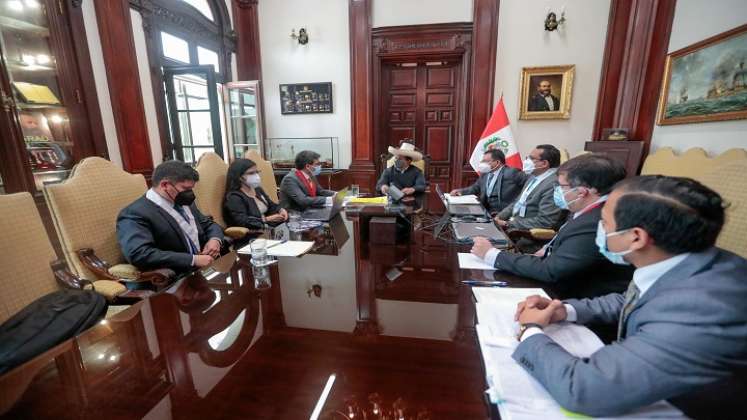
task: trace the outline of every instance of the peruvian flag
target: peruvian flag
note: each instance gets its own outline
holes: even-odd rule
[[[469,162],[476,172],[484,153],[488,150],[498,148],[503,151],[506,157],[506,165],[522,170],[522,161],[511,132],[510,128],[510,124],[504,104],[502,95],[491,117],[472,153]]]

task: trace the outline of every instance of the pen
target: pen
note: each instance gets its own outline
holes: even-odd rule
[[[281,241],[271,245],[267,246],[266,249],[272,248],[272,247],[283,244],[287,242],[287,239],[286,239],[281,240]]]
[[[489,287],[507,287],[509,283],[502,281],[487,281],[469,280],[465,280],[461,283],[472,286]]]

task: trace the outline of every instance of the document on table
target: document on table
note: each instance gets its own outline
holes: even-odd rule
[[[497,405],[502,419],[510,420],[549,419],[563,419],[583,417],[563,409],[539,382],[510,356],[519,343],[516,339],[517,324],[514,320],[514,314],[518,303],[532,295],[548,296],[542,289],[520,288],[471,288],[476,300],[477,323],[476,328],[480,349],[484,360],[488,386],[487,393],[491,401]],[[545,333],[568,352],[577,357],[589,357],[604,345],[593,332],[584,326],[564,322],[551,325],[544,329]],[[681,412],[666,402],[659,402],[620,418],[685,418]]]
[[[485,263],[482,259],[470,253],[458,253],[458,257],[459,267],[462,269],[466,269],[489,270],[493,271],[497,269],[490,265]]]
[[[312,248],[314,242],[308,241],[288,241],[284,243],[277,240],[267,240],[267,255],[278,257],[297,257],[306,253]],[[238,253],[245,254],[251,254],[251,250],[250,245],[246,245],[237,251]]]
[[[448,194],[444,194],[444,197],[449,204],[475,205],[479,205],[480,203],[476,195],[470,195],[456,196],[452,195]]]

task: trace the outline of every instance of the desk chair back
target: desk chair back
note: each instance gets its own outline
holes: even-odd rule
[[[718,192],[727,203],[725,224],[717,240],[717,246],[747,258],[747,211],[747,189],[744,185],[743,177],[747,170],[747,160],[733,162],[722,166],[702,176],[702,183]]]
[[[263,189],[274,202],[279,203],[277,182],[275,178],[274,171],[271,162],[264,160],[256,150],[250,150],[245,153],[244,158],[254,161],[261,172],[261,180]]]
[[[209,151],[201,156],[195,168],[199,174],[200,178],[199,182],[195,185],[194,190],[196,198],[196,204],[200,211],[207,216],[211,216],[213,220],[224,228],[226,228],[226,224],[223,218],[222,210],[225,191],[226,178],[228,166],[218,154]]]
[[[44,193],[66,261],[70,270],[81,278],[94,280],[101,277],[88,270],[78,257],[78,250],[91,249],[98,258],[112,265],[111,271],[119,264],[124,271],[135,269],[130,265],[125,263],[116,236],[116,219],[120,211],[147,191],[147,184],[142,174],[130,174],[109,161],[99,157],[90,157],[82,160],[74,167],[69,178],[61,183],[44,186]]]

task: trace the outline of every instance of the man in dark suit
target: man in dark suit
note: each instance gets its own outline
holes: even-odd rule
[[[388,152],[393,155],[394,161],[392,166],[384,169],[376,185],[376,191],[384,195],[388,193],[390,186],[395,185],[404,195],[409,196],[425,192],[426,188],[426,181],[423,172],[411,163],[415,161],[421,161],[423,158],[422,152],[417,151],[413,143],[409,143],[410,139],[404,139],[398,148],[389,145]]]
[[[603,208],[596,241],[600,252],[616,264],[630,264],[636,268],[627,293],[614,293],[593,299],[549,300],[534,295],[518,305],[516,318],[520,325],[519,342],[512,356],[567,410],[595,417],[618,416],[661,400],[667,400],[691,418],[708,419],[742,419],[747,409],[747,287],[747,260],[714,246],[725,219],[723,200],[716,192],[691,179],[659,176],[643,176],[626,180],[616,186]],[[599,349],[588,357],[574,357],[545,334],[542,329],[551,323],[564,321],[586,324],[597,322],[617,327],[617,341]]]
[[[288,210],[303,211],[310,207],[323,207],[326,205],[331,206],[335,191],[323,189],[316,178],[321,172],[320,154],[312,151],[300,151],[295,158],[295,163],[296,169],[291,171],[282,179],[280,187],[280,206]]]
[[[558,111],[560,108],[560,102],[558,98],[551,94],[551,83],[547,80],[542,80],[537,86],[537,92],[530,100],[528,106],[528,111],[534,112],[541,111]]]
[[[634,272],[630,266],[615,265],[601,255],[595,243],[596,234],[602,207],[614,185],[625,178],[625,169],[619,162],[603,154],[587,154],[572,159],[559,166],[557,183],[554,187],[554,201],[558,207],[571,212],[567,222],[562,226],[553,240],[533,255],[504,252],[494,248],[485,238],[476,238],[472,252],[498,269],[552,284],[554,291],[562,298],[593,297],[626,290]]]
[[[515,200],[521,191],[528,176],[524,172],[505,165],[505,154],[499,149],[490,149],[485,152],[478,168],[481,175],[475,183],[469,187],[455,190],[449,194],[454,195],[476,195],[491,215],[495,215]]]
[[[152,182],[153,187],[144,195],[121,211],[117,219],[117,235],[119,244],[126,259],[140,270],[144,271],[163,268],[168,268],[180,273],[210,265],[215,258],[219,257],[224,237],[222,228],[200,212],[194,203],[195,197],[192,190],[199,177],[197,171],[184,162],[173,160],[160,163],[153,173]]]

